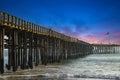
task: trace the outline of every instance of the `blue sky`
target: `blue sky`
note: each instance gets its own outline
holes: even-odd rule
[[[35,23],[52,29],[70,36],[72,36],[91,43],[116,43],[120,44],[120,0],[0,0],[0,10],[14,15],[16,16],[24,19]],[[106,35],[107,32],[109,32],[109,35]]]

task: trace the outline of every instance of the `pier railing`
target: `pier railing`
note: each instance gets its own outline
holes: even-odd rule
[[[10,28],[14,28],[18,29],[23,30],[34,33],[48,36],[53,37],[55,37],[66,41],[75,42],[80,42],[80,40],[79,40],[76,38],[75,38],[68,36],[65,35],[60,33],[48,28],[46,28],[42,26],[35,24],[31,22],[29,22],[27,21],[12,15],[8,14],[4,12],[0,12],[0,25],[9,26]]]

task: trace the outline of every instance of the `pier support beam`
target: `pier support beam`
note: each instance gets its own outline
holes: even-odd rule
[[[27,34],[28,33],[24,32],[23,39],[23,69],[26,69],[27,65],[28,67],[27,62]]]
[[[33,34],[29,34],[29,51],[28,60],[28,64],[31,69],[33,68],[33,58],[32,54],[33,50]]]
[[[13,71],[16,71],[17,69],[18,63],[17,62],[17,58],[18,56],[17,57],[18,53],[17,49],[18,51],[17,45],[18,47],[18,34],[16,30],[13,30],[12,33],[12,48],[11,55],[12,53],[12,58],[13,62],[12,60]]]
[[[8,46],[9,44],[8,49],[8,65],[6,65],[6,68],[9,70],[11,70],[12,62],[12,57],[11,53],[12,49],[11,51],[12,47],[11,48],[12,44],[12,34],[11,36],[12,31],[9,31],[8,36]]]
[[[45,65],[47,65],[47,49],[46,38],[43,36],[41,36],[41,40],[42,38],[41,43],[41,63]]]
[[[4,39],[5,29],[4,28],[0,28],[0,73],[4,73],[4,56],[3,58],[4,52]]]

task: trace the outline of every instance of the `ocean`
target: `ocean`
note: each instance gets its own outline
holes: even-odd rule
[[[115,53],[117,54],[92,54],[87,56],[83,58],[81,58],[65,61],[62,63],[49,64],[46,66],[42,65],[38,66],[31,70],[32,69],[24,70],[19,70],[16,72],[15,73],[11,72],[7,72],[4,74],[0,76],[0,80],[120,80],[120,53]],[[7,58],[5,58],[6,64],[7,62]]]

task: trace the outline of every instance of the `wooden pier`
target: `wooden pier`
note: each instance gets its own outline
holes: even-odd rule
[[[46,28],[30,22],[24,20],[16,17],[12,15],[8,14],[4,12],[0,12],[0,73],[4,73],[4,68],[6,67],[7,69],[15,72],[18,68],[23,69],[33,68],[33,66],[39,66],[37,65],[42,64],[46,65],[48,63],[52,63],[59,62],[63,60],[74,58],[77,58],[82,56],[87,55],[92,53],[93,47],[92,45],[86,42],[78,40],[78,39],[62,34],[51,29]],[[8,65],[7,63],[4,67],[4,49],[7,49],[8,51]]]
[[[113,54],[120,53],[120,45],[110,44],[93,44],[93,54]]]

